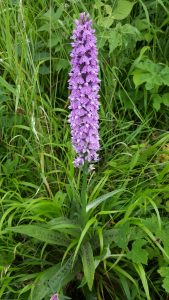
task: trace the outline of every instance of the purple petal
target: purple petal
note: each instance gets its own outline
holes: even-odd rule
[[[51,296],[50,300],[59,300],[58,294],[55,294]]]

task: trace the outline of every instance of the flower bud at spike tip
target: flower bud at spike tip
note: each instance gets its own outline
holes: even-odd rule
[[[75,21],[76,27],[73,32],[72,39],[73,39],[71,55],[71,70],[69,74],[70,105],[69,107],[71,111],[69,118],[70,127],[71,127],[72,144],[77,156],[74,162],[75,167],[78,167],[86,161],[90,163],[98,160],[98,156],[97,152],[100,148],[99,141],[98,126],[99,128],[99,119],[98,114],[99,104],[98,100],[99,96],[99,81],[98,75],[99,69],[97,55],[98,53],[96,45],[96,38],[94,34],[95,30],[92,27],[92,22],[89,18],[89,15],[85,13],[80,13],[80,19]]]

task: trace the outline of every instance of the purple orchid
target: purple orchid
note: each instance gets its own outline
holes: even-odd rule
[[[98,77],[99,68],[97,57],[98,53],[96,45],[96,38],[94,34],[95,30],[92,27],[92,22],[89,18],[89,15],[85,13],[80,13],[80,19],[75,21],[76,27],[73,32],[73,39],[71,57],[71,71],[69,74],[70,106],[71,112],[69,118],[71,128],[72,144],[77,156],[74,162],[75,167],[82,166],[86,160],[90,163],[98,160],[98,156],[97,152],[100,148],[99,141],[99,136],[98,132],[99,122],[98,112],[99,106],[98,98],[99,86],[100,81]]]
[[[58,294],[55,294],[51,296],[50,300],[59,300]]]

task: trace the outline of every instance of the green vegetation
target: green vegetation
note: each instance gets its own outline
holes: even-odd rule
[[[101,300],[145,300],[167,300],[169,291],[169,134],[168,130],[169,118],[169,9],[168,0],[85,0],[50,0],[25,1],[19,0],[1,0],[0,6],[0,207],[0,300],[48,300],[53,293],[58,293],[60,300],[72,299]],[[67,83],[69,68],[70,39],[74,20],[83,11],[88,11],[93,20],[98,43],[101,81],[100,132],[101,145],[100,160],[87,178],[87,203],[85,217],[81,214],[81,198],[82,170],[73,169],[73,162],[74,155],[71,144],[68,120],[69,108]]]

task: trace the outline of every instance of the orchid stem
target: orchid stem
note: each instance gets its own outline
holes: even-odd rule
[[[85,162],[83,168],[82,186],[81,194],[81,198],[82,212],[82,216],[83,220],[81,221],[85,222],[86,218],[86,213],[87,197],[87,179],[88,171],[87,173],[88,169],[88,164],[89,163]]]

